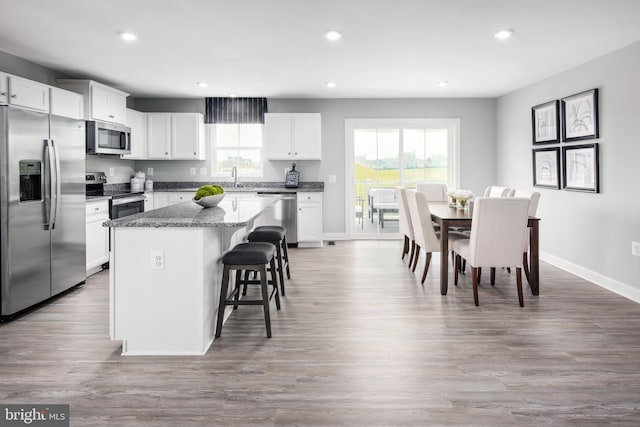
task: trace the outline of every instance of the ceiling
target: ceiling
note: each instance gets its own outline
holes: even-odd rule
[[[91,78],[126,91],[137,97],[196,97],[229,95],[299,98],[363,98],[496,97],[640,40],[640,1],[636,0],[307,0],[27,0],[0,0],[3,21],[0,27],[0,50],[81,78]],[[496,40],[492,35],[503,28],[516,30],[510,40]],[[336,42],[327,41],[322,34],[333,28],[344,35]],[[117,34],[128,30],[140,36],[135,42],[124,42]],[[324,84],[333,80],[338,85],[330,90]],[[450,83],[444,89],[436,84],[444,79]],[[205,89],[195,85],[201,81],[209,84]]]

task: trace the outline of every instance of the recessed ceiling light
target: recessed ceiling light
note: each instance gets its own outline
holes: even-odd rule
[[[448,81],[439,81],[438,84],[439,87],[446,87],[448,85]]]
[[[132,33],[128,32],[122,32],[121,31],[120,36],[123,40],[130,41],[134,41],[138,39],[138,36]]]
[[[494,34],[494,38],[502,40],[510,38],[513,35],[514,31],[509,29],[505,30],[498,31],[497,33]]]
[[[209,85],[205,82],[198,82],[197,84],[199,87],[204,88],[208,86]]]
[[[325,83],[326,87],[330,88],[334,88],[336,85],[336,83],[332,81],[329,81]]]
[[[330,30],[325,33],[325,38],[327,38],[329,40],[334,41],[340,39],[342,36],[342,34],[334,30]]]
[[[231,98],[236,98],[237,96],[237,94],[235,93],[230,93],[227,95]]]

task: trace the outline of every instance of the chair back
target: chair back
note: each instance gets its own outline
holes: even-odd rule
[[[440,248],[440,242],[434,230],[429,207],[425,194],[414,190],[406,190],[407,198],[411,219],[413,225],[415,241],[421,248],[427,252],[439,252]]]
[[[436,183],[418,183],[416,186],[417,191],[421,192],[425,194],[428,202],[447,202],[447,188],[446,184]]]
[[[370,194],[375,204],[376,203],[396,203],[394,188],[376,188],[370,190]]]
[[[400,228],[400,232],[412,240],[415,240],[414,233],[407,197],[407,189],[400,187],[395,187],[395,194],[399,209]]]
[[[511,191],[510,197],[521,197],[530,199],[529,207],[528,216],[535,217],[537,213],[537,209],[540,197],[540,192],[535,192],[523,190],[518,190],[516,189]],[[527,252],[529,248],[529,234],[528,230],[525,230],[525,241],[523,247],[525,252]]]
[[[540,197],[540,193],[530,191],[513,189],[510,194],[510,197],[514,197],[527,198],[530,200],[529,209],[528,215],[534,217],[536,216],[537,212],[537,208],[539,203]]]
[[[499,266],[512,267],[522,267],[522,251],[528,219],[529,199],[514,197],[480,197],[475,200],[469,244],[469,257],[468,262],[474,267],[495,267]]]
[[[494,186],[490,186],[485,189],[484,197],[508,197],[510,193],[512,190],[508,188],[504,187]]]

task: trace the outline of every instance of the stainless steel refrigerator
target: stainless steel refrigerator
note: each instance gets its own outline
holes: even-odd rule
[[[85,246],[85,125],[82,121],[0,105],[0,277],[0,315],[5,318],[85,281],[86,277]]]

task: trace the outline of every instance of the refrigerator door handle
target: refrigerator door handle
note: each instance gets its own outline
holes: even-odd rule
[[[57,220],[58,213],[59,207],[61,190],[60,173],[60,163],[57,149],[54,140],[51,140],[51,146],[53,154],[55,170],[55,175],[51,175],[55,177],[55,183],[52,182],[52,192],[55,190],[53,197],[51,223],[51,230],[55,229],[55,224]]]
[[[44,229],[47,230],[53,229],[54,207],[55,178],[56,176],[54,168],[55,154],[52,145],[48,139],[44,139],[45,156],[45,161],[48,166],[48,173],[45,177],[45,216]]]

